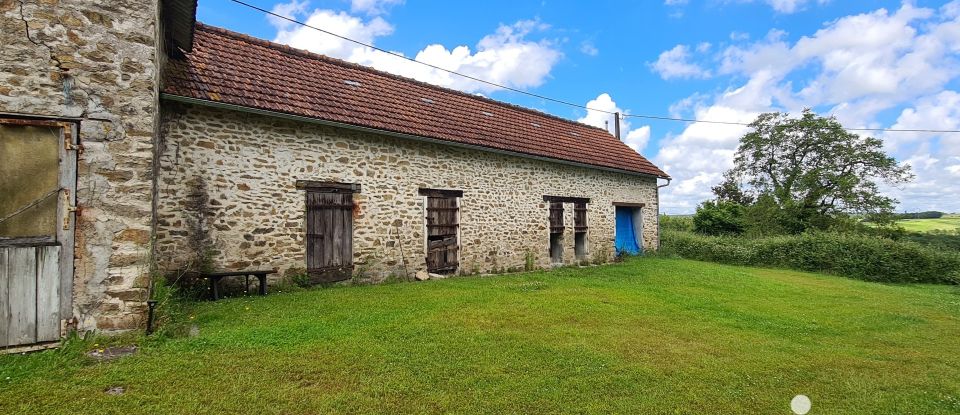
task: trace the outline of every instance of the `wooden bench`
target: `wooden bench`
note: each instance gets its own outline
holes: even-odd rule
[[[266,276],[276,272],[273,270],[248,270],[246,271],[233,271],[206,273],[201,274],[201,278],[205,278],[209,280],[211,293],[211,299],[215,301],[220,298],[220,281],[225,278],[232,277],[245,277],[245,288],[249,286],[249,277],[256,277],[259,281],[258,294],[262,296],[267,294]]]

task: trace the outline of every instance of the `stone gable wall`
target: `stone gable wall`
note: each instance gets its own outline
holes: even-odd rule
[[[95,1],[91,0],[0,0],[0,113],[15,113],[42,116],[79,118],[82,152],[78,158],[78,204],[80,208],[76,234],[73,308],[81,329],[121,330],[135,328],[141,323],[144,308],[151,232],[152,163],[158,101],[157,38],[156,34],[157,2],[148,0]]]
[[[400,245],[410,273],[425,269],[424,197],[418,195],[418,188],[461,189],[461,273],[491,272],[522,269],[529,254],[537,267],[550,267],[548,206],[543,195],[590,197],[588,258],[613,259],[614,202],[643,203],[643,247],[648,250],[657,247],[656,204],[656,179],[449,146],[240,112],[170,102],[164,104],[163,139],[159,162],[157,252],[162,267],[175,269],[189,262],[199,250],[212,252],[212,266],[219,269],[278,268],[282,274],[301,272],[305,266],[304,192],[295,188],[295,181],[301,179],[362,184],[362,191],[355,195],[354,260],[358,276],[375,280],[405,273]],[[574,264],[573,204],[565,204],[564,263]],[[191,234],[199,228],[204,235]]]

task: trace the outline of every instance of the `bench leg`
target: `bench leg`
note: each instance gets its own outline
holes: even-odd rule
[[[258,275],[259,283],[259,295],[264,296],[267,292],[266,275]]]
[[[217,301],[220,297],[219,292],[219,279],[215,277],[210,277],[211,294],[212,298],[213,301]]]

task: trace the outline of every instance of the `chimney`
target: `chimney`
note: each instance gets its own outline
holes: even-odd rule
[[[620,125],[620,113],[616,111],[615,116],[615,121],[614,125],[615,131],[615,136],[618,140],[619,139],[621,138]]]

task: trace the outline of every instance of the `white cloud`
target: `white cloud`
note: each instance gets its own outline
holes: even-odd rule
[[[301,1],[293,0],[289,3],[283,3],[277,4],[273,7],[272,12],[278,15],[291,19],[296,19],[298,15],[300,15],[304,13],[308,4],[308,0]],[[268,14],[267,18],[271,25],[279,29],[286,30],[295,24],[289,20]]]
[[[405,0],[351,0],[351,11],[357,13],[364,13],[370,15],[375,15],[384,14],[390,7],[403,4]]]
[[[806,5],[813,0],[759,0],[772,8],[775,12],[786,14],[791,14],[803,10]],[[815,2],[822,5],[829,2],[829,0],[816,0]],[[733,0],[740,2],[756,2],[757,0]]]
[[[414,56],[416,60],[513,88],[527,88],[539,86],[547,79],[552,69],[562,55],[550,40],[529,40],[530,35],[546,30],[548,26],[536,20],[523,20],[510,25],[500,25],[495,32],[480,39],[475,50],[463,45],[448,49],[440,44],[427,45]],[[469,92],[489,92],[499,88],[448,73],[365,47],[307,27],[286,25],[283,21],[271,21],[278,31],[274,40],[278,42],[427,82]],[[333,33],[371,45],[379,38],[393,33],[394,27],[380,16],[365,19],[342,11],[314,9],[305,20],[308,25],[323,28]],[[274,7],[294,16],[306,14],[305,3],[292,2]],[[398,2],[362,2],[360,7],[369,12],[369,7],[381,7]]]
[[[651,68],[660,75],[663,79],[688,78],[709,78],[710,72],[696,64],[689,61],[691,54],[687,45],[676,45],[675,47],[660,54],[657,61],[650,64]]]
[[[885,188],[887,192],[901,200],[901,206],[908,210],[939,210],[951,212],[960,212],[960,198],[955,196],[960,194],[960,134],[954,133],[904,132],[885,132],[882,137],[887,148],[897,153],[908,155],[904,162],[910,164],[917,177],[913,182],[894,188]],[[914,106],[902,110],[895,124],[889,128],[898,129],[919,129],[956,130],[960,129],[960,93],[948,90],[918,100]]]
[[[584,117],[578,119],[579,122],[598,127],[607,129],[611,134],[615,134],[615,115],[610,113],[629,114],[629,111],[621,109],[608,93],[602,93],[594,99],[587,102],[586,107],[590,108]],[[648,125],[641,126],[638,128],[633,128],[629,120],[625,119],[621,119],[620,123],[621,135],[623,142],[636,151],[641,152],[646,146],[649,140],[651,131]]]
[[[583,41],[580,46],[580,51],[585,54],[589,56],[596,56],[599,54],[599,50],[597,48],[592,42],[588,41]]]
[[[729,36],[730,40],[735,41],[744,41],[749,39],[750,38],[750,34],[749,33],[734,31],[729,34]]]
[[[708,98],[703,94],[695,94],[670,106],[672,115],[691,110],[697,119],[749,122],[760,112],[779,110],[796,113],[805,107],[824,108],[848,127],[884,127],[877,119],[881,112],[906,105],[893,128],[960,129],[960,94],[944,90],[948,82],[960,76],[960,65],[957,60],[960,49],[960,1],[942,7],[938,15],[934,10],[914,7],[909,1],[894,13],[881,9],[868,13],[843,17],[825,24],[823,28],[794,42],[789,42],[784,32],[772,29],[765,38],[749,44],[729,46],[715,54],[720,64],[715,74],[747,81]],[[655,161],[677,180],[662,193],[662,204],[669,210],[692,210],[698,201],[711,197],[709,188],[720,181],[720,174],[730,166],[739,138],[746,128],[695,122],[678,135],[664,139]],[[882,136],[893,155],[912,164],[919,179],[900,189],[885,189],[892,195],[899,197],[905,207],[960,210],[960,198],[949,196],[960,192],[951,169],[960,163],[960,136],[901,133],[889,133]],[[794,11],[803,2],[793,2]]]
[[[689,0],[664,0],[664,4],[668,6],[680,6],[685,5],[687,4]]]
[[[352,61],[367,54],[370,50],[355,43],[313,29],[308,27],[283,25],[277,26],[278,32],[274,41],[318,53]],[[316,9],[307,17],[305,24],[321,28],[335,34],[368,44],[373,44],[376,38],[393,33],[393,27],[382,18],[376,17],[366,21],[342,11],[338,12],[330,10]]]
[[[897,119],[896,123],[889,128],[895,129],[921,129],[944,130],[960,130],[960,93],[951,90],[947,90],[937,94],[919,99],[914,106],[903,109]],[[903,146],[940,137],[931,133],[917,132],[886,132],[883,137],[885,142],[889,149],[894,151]],[[948,143],[960,143],[960,135],[952,134],[943,136]],[[960,156],[960,148],[949,148],[958,152],[950,154]]]
[[[630,130],[626,135],[623,140],[626,144],[637,152],[641,152],[646,146],[649,140],[651,133],[651,128],[649,125],[645,125],[638,128]]]

